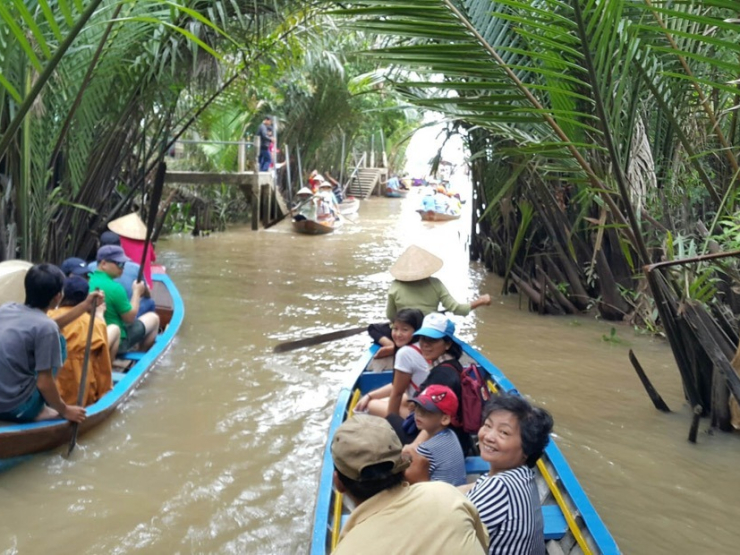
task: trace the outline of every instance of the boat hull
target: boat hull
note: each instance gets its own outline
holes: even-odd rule
[[[340,214],[345,216],[354,214],[358,212],[360,204],[360,199],[353,197],[348,197],[343,200],[339,205]]]
[[[87,419],[79,425],[78,435],[82,435],[105,420],[122,404],[141,382],[170,344],[181,326],[184,316],[184,306],[180,295],[171,279],[166,274],[153,274],[154,285],[152,294],[163,324],[169,316],[164,330],[158,337],[151,349],[144,353],[129,353],[123,358],[133,363],[125,374],[114,373],[114,384],[113,389],[95,403],[87,407]],[[0,471],[17,463],[16,458],[47,451],[68,443],[72,438],[73,425],[64,419],[24,424],[0,423]]]
[[[461,215],[459,214],[455,215],[431,211],[417,210],[421,217],[422,221],[448,221],[460,219]]]
[[[615,555],[621,552],[603,522],[598,515],[566,462],[555,441],[552,439],[535,469],[541,500],[547,548],[548,553],[561,553],[572,555],[587,553]],[[374,345],[360,359],[346,386],[340,391],[331,422],[323,459],[314,518],[311,551],[311,555],[325,555],[330,553],[338,540],[342,524],[348,516],[349,511],[340,494],[333,488],[333,476],[334,470],[330,446],[336,430],[352,411],[361,395],[392,382],[392,370],[377,371],[369,368],[378,362],[372,358],[379,346]],[[512,383],[504,376],[502,372],[472,347],[461,341],[457,341],[463,349],[463,364],[476,363],[492,391],[505,391],[518,394]],[[466,457],[466,470],[469,482],[488,470],[488,466],[477,456]]]
[[[306,219],[297,221],[293,219],[292,224],[293,228],[296,232],[309,235],[320,235],[332,233],[335,228],[335,224],[317,222],[317,221]]]
[[[402,198],[406,197],[407,193],[407,191],[390,190],[386,190],[385,195],[386,197],[391,198]]]

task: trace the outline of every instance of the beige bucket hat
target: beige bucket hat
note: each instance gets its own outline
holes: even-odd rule
[[[388,471],[388,475],[395,475],[405,470],[411,463],[402,456],[402,445],[396,433],[387,420],[376,416],[362,414],[358,414],[347,420],[339,426],[332,441],[331,450],[334,464],[339,472],[352,480],[363,482],[363,469],[386,462],[392,463],[392,467]]]
[[[433,274],[441,269],[443,265],[443,261],[436,256],[422,248],[415,245],[411,245],[402,253],[390,269],[390,273],[396,280],[403,281],[416,281],[428,278]]]
[[[123,237],[136,240],[145,240],[147,231],[146,226],[137,213],[132,213],[109,222],[108,228],[112,231]]]

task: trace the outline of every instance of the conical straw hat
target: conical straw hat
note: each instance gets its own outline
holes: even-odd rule
[[[29,262],[18,260],[11,260],[9,261],[0,262],[0,305],[9,302],[14,302],[23,303],[25,299],[25,289],[24,284],[26,273],[33,265]]]
[[[403,281],[415,281],[425,279],[441,269],[444,261],[427,251],[415,245],[411,245],[402,253],[390,269],[390,273],[396,280]]]
[[[145,225],[137,213],[132,213],[112,221],[108,223],[108,228],[112,231],[123,237],[136,240],[145,240],[146,236],[147,230]]]

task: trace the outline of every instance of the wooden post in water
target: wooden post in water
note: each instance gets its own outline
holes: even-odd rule
[[[688,437],[688,441],[692,443],[696,443],[698,433],[698,429],[701,415],[703,411],[701,405],[697,405],[693,408],[693,412],[692,421]]]
[[[252,186],[252,195],[251,226],[252,230],[258,230],[260,218],[260,205],[259,166],[260,138],[257,134],[254,138],[255,154],[255,169],[254,167],[255,180]]]
[[[265,225],[269,222],[272,217],[272,202],[274,190],[274,187],[268,185],[267,188],[268,191],[266,203],[267,203],[265,213],[263,217],[263,225]],[[260,190],[261,192],[261,185]]]
[[[342,132],[342,142],[341,155],[339,173],[339,180],[340,186],[344,187],[343,177],[344,173],[345,156],[346,156],[345,149],[346,151],[346,134]]]
[[[286,170],[287,186],[287,193],[289,204],[288,209],[292,208],[292,194],[291,171],[291,166],[289,152],[289,145],[284,145],[285,153]]]
[[[388,162],[383,131],[381,127],[380,131],[381,147],[381,154],[382,158],[381,159],[382,167],[387,168],[388,168]]]
[[[246,169],[246,142],[242,140],[238,145],[238,173],[245,173]]]
[[[300,148],[296,146],[297,160],[298,170],[299,184],[300,188],[303,188],[302,169],[300,150]]]
[[[653,386],[636,357],[630,348],[628,356],[640,380],[654,405],[656,409],[665,412],[671,412],[669,408],[655,388]]]

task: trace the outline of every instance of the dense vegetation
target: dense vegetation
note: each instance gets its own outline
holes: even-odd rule
[[[693,259],[709,253],[719,254],[736,248],[740,134],[740,91],[739,87],[740,21],[734,1],[558,0],[418,0],[412,9],[406,1],[374,0],[341,11],[355,27],[387,37],[387,42],[367,55],[391,65],[387,78],[414,104],[443,112],[465,131],[470,145],[480,231],[474,252],[543,313],[563,314],[595,309],[603,318],[628,320],[653,329],[661,327],[671,341],[690,404],[705,415],[711,406],[714,423],[727,430],[729,389],[740,400],[740,379],[729,365],[738,341],[737,320],[736,265]],[[651,264],[678,258],[691,262],[649,269]]]
[[[264,113],[275,114],[287,123],[280,141],[303,145],[304,167],[325,162],[339,164],[338,138],[345,135],[348,154],[356,139],[383,130],[386,137],[408,125],[403,114],[367,110],[391,105],[388,97],[352,94],[350,80],[370,68],[369,64],[347,64],[343,53],[364,47],[360,36],[340,35],[321,14],[321,3],[251,0],[14,0],[0,4],[0,260],[14,257],[58,262],[70,254],[89,255],[108,220],[143,206],[156,164],[178,137],[236,141],[252,134]],[[192,208],[212,210],[217,221],[245,211],[237,191],[226,188],[196,190],[180,187],[165,192],[166,204],[173,207],[170,223],[187,229],[193,219]],[[194,149],[194,169],[235,170],[236,148],[211,146]]]

